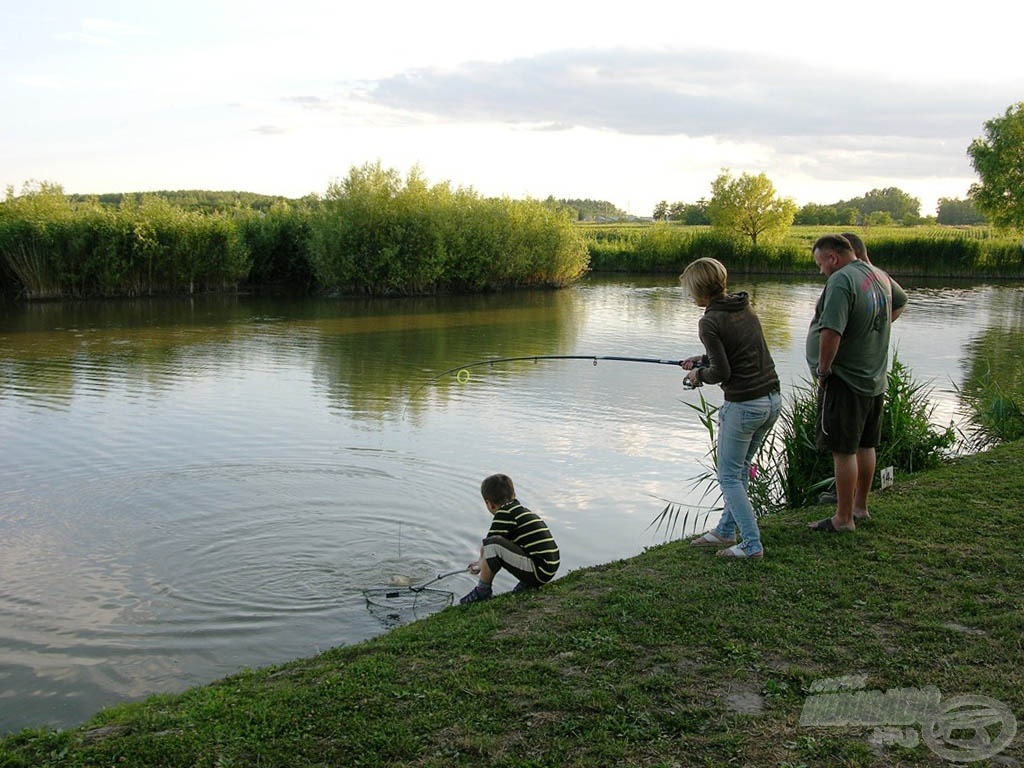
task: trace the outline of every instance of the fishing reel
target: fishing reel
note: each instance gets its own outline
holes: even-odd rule
[[[700,384],[694,385],[687,376],[683,381],[683,389],[691,390],[704,385]],[[691,370],[696,370],[705,368],[709,367],[709,364],[704,362],[699,362],[695,364]]]

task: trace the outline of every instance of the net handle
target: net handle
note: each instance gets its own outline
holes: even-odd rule
[[[463,569],[456,570],[441,574],[430,580],[418,585],[409,586],[409,589],[415,592],[419,592],[425,589],[432,584],[443,579],[456,575],[467,572],[468,568],[461,568]]]

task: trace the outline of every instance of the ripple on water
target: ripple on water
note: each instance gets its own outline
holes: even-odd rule
[[[465,563],[463,544],[478,536],[479,510],[467,503],[466,483],[450,468],[392,452],[359,450],[328,459],[288,459],[180,466],[114,475],[54,477],[49,485],[0,495],[5,511],[0,527],[4,540],[4,570],[0,585],[0,651],[7,662],[0,672],[0,689],[18,691],[19,708],[0,708],[0,732],[45,723],[60,725],[76,722],[108,703],[212,680],[243,667],[277,663],[369,637],[385,629],[367,611],[361,590],[377,584],[417,584]],[[467,510],[464,519],[448,513],[442,527],[434,519],[437,510]]]

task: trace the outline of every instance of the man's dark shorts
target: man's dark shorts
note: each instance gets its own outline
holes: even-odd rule
[[[880,441],[885,395],[869,396],[861,395],[851,390],[846,383],[833,374],[827,378],[823,387],[818,390],[817,446],[819,450],[844,454],[855,454],[859,448],[876,448]]]

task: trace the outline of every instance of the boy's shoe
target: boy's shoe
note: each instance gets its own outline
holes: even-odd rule
[[[464,605],[489,599],[493,596],[491,588],[478,585],[476,587],[460,599],[460,604]]]
[[[512,592],[519,592],[526,591],[538,588],[539,584],[529,583],[520,580],[512,590]]]

